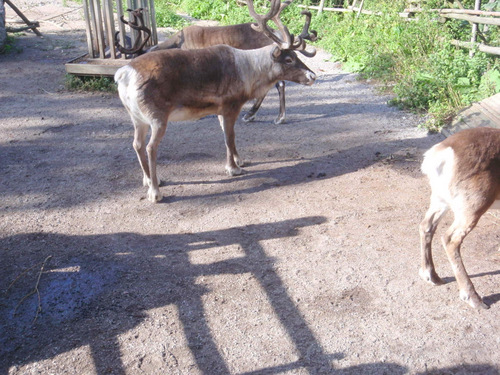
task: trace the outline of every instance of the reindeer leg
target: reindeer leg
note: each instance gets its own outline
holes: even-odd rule
[[[460,248],[463,241],[466,236],[475,226],[481,215],[475,214],[471,215],[466,212],[459,216],[455,216],[455,220],[443,238],[443,246],[445,247],[448,258],[450,262],[459,287],[460,294],[460,298],[474,308],[478,309],[479,308],[487,309],[490,307],[485,304],[477,293],[467,273],[462,260],[460,252]]]
[[[286,113],[285,102],[285,81],[280,81],[276,83],[276,88],[278,91],[280,103],[280,111],[278,117],[274,121],[275,124],[281,124],[285,122]],[[257,98],[254,104],[250,110],[243,116],[243,121],[250,122],[254,120],[257,112],[260,108],[260,107],[265,97],[265,96]]]
[[[232,113],[224,115],[219,115],[218,117],[225,136],[225,142],[227,150],[227,154],[226,171],[230,176],[240,175],[242,173],[242,169],[240,167],[244,166],[244,161],[240,158],[236,149],[235,142],[235,136],[234,127],[236,119],[240,111],[235,111],[236,114]]]
[[[256,99],[253,106],[252,107],[243,117],[243,121],[246,122],[250,122],[254,120],[257,112],[259,109],[265,97],[265,94],[263,97],[259,98]]]
[[[431,195],[431,204],[419,228],[421,247],[421,267],[419,271],[420,277],[425,281],[435,285],[441,285],[443,282],[436,272],[432,256],[432,240],[439,222],[444,214],[449,209],[446,203],[434,195]]]
[[[277,91],[278,89],[280,104],[280,112],[278,116],[273,123],[277,124],[281,124],[285,122],[286,113],[285,102],[285,81],[279,81],[276,85]]]
[[[159,181],[157,177],[156,167],[157,163],[157,153],[158,147],[165,133],[167,125],[167,122],[159,122],[154,121],[151,126],[151,135],[150,140],[147,146],[147,152],[149,161],[150,177],[150,184],[148,192],[148,200],[154,203],[159,201],[162,199],[162,195],[159,189]]]
[[[145,140],[149,127],[148,125],[131,116],[134,126],[134,136],[133,147],[136,152],[137,156],[143,172],[143,186],[150,186],[151,180],[149,167],[146,154],[146,149]]]

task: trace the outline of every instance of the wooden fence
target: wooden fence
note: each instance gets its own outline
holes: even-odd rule
[[[475,0],[475,9],[465,9],[459,0],[454,0],[460,9],[432,9],[427,11],[438,14],[443,21],[447,19],[454,19],[467,21],[472,25],[471,40],[465,41],[453,40],[451,44],[464,48],[470,49],[472,55],[474,50],[496,55],[500,55],[500,47],[485,45],[487,39],[479,30],[478,24],[489,26],[500,26],[500,12],[486,11],[480,11],[481,0]],[[318,6],[297,5],[300,7],[310,9],[317,10],[319,15],[322,11],[337,12],[348,12],[360,14],[377,15],[381,15],[381,12],[375,12],[364,9],[364,0],[352,0],[347,8],[333,8],[324,6],[325,0],[321,0]],[[417,14],[424,11],[420,6],[421,0],[408,0],[409,7],[399,15],[410,19]],[[476,42],[479,37],[481,42]]]
[[[119,32],[118,36],[120,45],[124,47],[128,45],[133,46],[140,35],[138,31],[130,29],[129,37],[126,37],[126,27],[120,19],[127,19],[130,15],[124,14],[124,5],[125,1],[128,9],[142,8],[144,24],[151,32],[151,37],[145,46],[150,46],[158,43],[154,5],[154,0],[82,0],[86,29],[88,54],[79,57],[65,64],[67,73],[79,75],[113,75],[119,67],[127,63],[133,55],[119,52],[115,47],[115,33]]]

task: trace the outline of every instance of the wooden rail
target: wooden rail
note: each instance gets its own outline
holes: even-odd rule
[[[478,35],[485,42],[485,37],[479,31],[477,25],[479,24],[495,26],[500,26],[500,12],[490,11],[483,11],[479,10],[481,4],[481,0],[476,0],[475,9],[435,9],[425,10],[412,7],[409,9],[405,9],[403,13],[399,13],[401,17],[407,17],[413,14],[425,12],[430,12],[437,13],[442,19],[454,19],[467,21],[473,25],[472,35],[471,40],[467,42],[463,41],[453,40],[452,44],[459,47],[470,49],[473,56],[474,50],[478,50],[485,53],[492,54],[500,56],[500,47],[489,46],[483,43],[477,43],[476,39]],[[353,0],[352,5],[346,8],[340,8],[324,7],[324,1],[322,0],[318,6],[314,6],[298,5],[298,7],[309,9],[317,10],[319,15],[322,11],[349,13],[357,12],[358,14],[377,15],[381,15],[381,12],[375,12],[363,9],[363,1],[359,6],[359,0]]]

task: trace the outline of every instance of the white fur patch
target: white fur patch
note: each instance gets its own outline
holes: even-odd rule
[[[114,77],[115,81],[118,85],[118,90],[119,96],[123,104],[128,110],[134,118],[146,123],[150,123],[146,116],[142,112],[138,106],[137,93],[138,93],[137,86],[137,81],[138,75],[136,71],[129,65],[125,65],[116,72]]]
[[[449,189],[456,163],[454,151],[451,147],[444,149],[439,148],[437,144],[424,154],[424,158],[421,169],[424,174],[428,176],[433,196],[449,204],[452,199]]]

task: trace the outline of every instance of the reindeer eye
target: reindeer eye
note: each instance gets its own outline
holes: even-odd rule
[[[286,56],[285,59],[285,64],[290,65],[294,63],[294,58],[293,58],[290,56]]]

